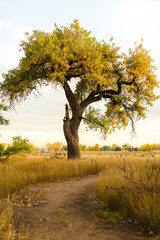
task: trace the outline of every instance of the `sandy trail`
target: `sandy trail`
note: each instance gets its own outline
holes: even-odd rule
[[[39,233],[41,235],[40,239],[47,240],[45,239],[54,240],[123,240],[146,240],[150,238],[144,236],[137,230],[132,226],[128,224],[123,223],[115,225],[111,224],[107,224],[102,221],[96,221],[92,215],[93,212],[101,208],[94,199],[93,195],[93,191],[95,186],[98,181],[98,176],[90,176],[80,179],[76,179],[70,180],[63,182],[39,184],[35,186],[30,186],[27,192],[43,191],[45,197],[45,201],[39,201],[39,203],[33,203],[29,202],[28,206],[14,206],[14,211],[15,215],[19,214],[19,218],[23,218],[24,224],[29,225],[33,228],[34,226],[34,231]]]

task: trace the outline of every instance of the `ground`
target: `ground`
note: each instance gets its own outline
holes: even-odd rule
[[[23,221],[34,233],[36,232],[41,236],[40,239],[47,240],[45,239],[54,240],[105,240],[146,240],[150,237],[145,236],[132,224],[122,222],[118,224],[107,224],[101,220],[96,220],[93,215],[94,212],[102,208],[102,206],[98,204],[94,197],[94,188],[98,180],[98,176],[89,176],[81,179],[73,179],[63,182],[39,184],[35,186],[31,186],[27,189],[22,190],[21,193],[13,195],[14,203],[14,216],[19,218],[18,222]]]

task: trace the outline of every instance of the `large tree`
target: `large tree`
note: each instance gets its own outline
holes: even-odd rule
[[[32,91],[38,90],[40,86],[50,84],[54,86],[60,85],[64,90],[68,103],[65,107],[66,113],[63,123],[64,134],[67,142],[68,150],[68,158],[80,158],[78,130],[82,119],[87,123],[90,128],[95,130],[99,129],[104,135],[111,133],[116,128],[121,128],[127,126],[130,120],[133,128],[135,119],[144,118],[147,106],[152,104],[157,98],[154,92],[154,88],[158,86],[155,70],[152,58],[147,50],[143,48],[142,44],[136,45],[134,50],[129,49],[129,54],[120,53],[118,48],[113,42],[98,41],[86,30],[80,27],[76,19],[69,27],[62,27],[61,29],[55,26],[55,30],[51,33],[47,33],[40,31],[33,31],[32,35],[27,34],[27,41],[22,41],[21,45],[24,55],[20,61],[19,66],[5,74],[3,83],[1,85],[1,89],[4,97],[8,98],[10,102],[19,101],[26,98]],[[101,112],[96,110],[92,104],[103,100],[105,109]],[[70,83],[75,81],[74,90]]]

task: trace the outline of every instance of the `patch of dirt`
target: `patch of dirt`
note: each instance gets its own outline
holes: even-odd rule
[[[19,193],[13,196],[14,201],[14,205],[13,209],[15,218],[19,217],[19,222],[22,221],[26,226],[30,226],[31,229],[40,234],[40,239],[45,240],[47,239],[52,240],[120,240],[146,240],[150,238],[143,235],[130,224],[125,223],[115,224],[107,224],[103,221],[96,221],[93,215],[94,211],[101,209],[101,207],[94,198],[93,193],[94,187],[98,181],[98,176],[91,176],[80,179],[74,179],[63,182],[40,184],[34,186],[30,186],[27,190],[23,190]]]

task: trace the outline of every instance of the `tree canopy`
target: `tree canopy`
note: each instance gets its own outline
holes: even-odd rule
[[[81,27],[76,19],[69,27],[58,28],[55,24],[55,30],[51,33],[47,33],[40,31],[34,30],[32,34],[26,33],[27,37],[27,41],[22,41],[21,45],[24,55],[20,61],[18,67],[11,70],[6,74],[4,74],[4,80],[1,86],[2,94],[10,101],[19,101],[26,98],[32,91],[37,90],[43,85],[50,85],[55,86],[60,85],[64,89],[72,114],[71,120],[78,121],[77,126],[79,126],[80,118],[92,129],[96,130],[98,129],[105,135],[112,132],[116,127],[121,128],[128,125],[130,119],[134,129],[134,120],[144,118],[148,105],[151,105],[157,98],[153,89],[158,86],[157,77],[155,73],[155,66],[148,50],[143,47],[142,43],[135,45],[135,50],[129,49],[129,54],[121,53],[119,48],[111,41],[108,43],[105,41],[97,41],[90,32]],[[105,109],[102,113],[89,104],[104,100]],[[75,80],[75,89],[71,90],[70,83]],[[71,129],[74,136],[74,130],[76,123]]]

